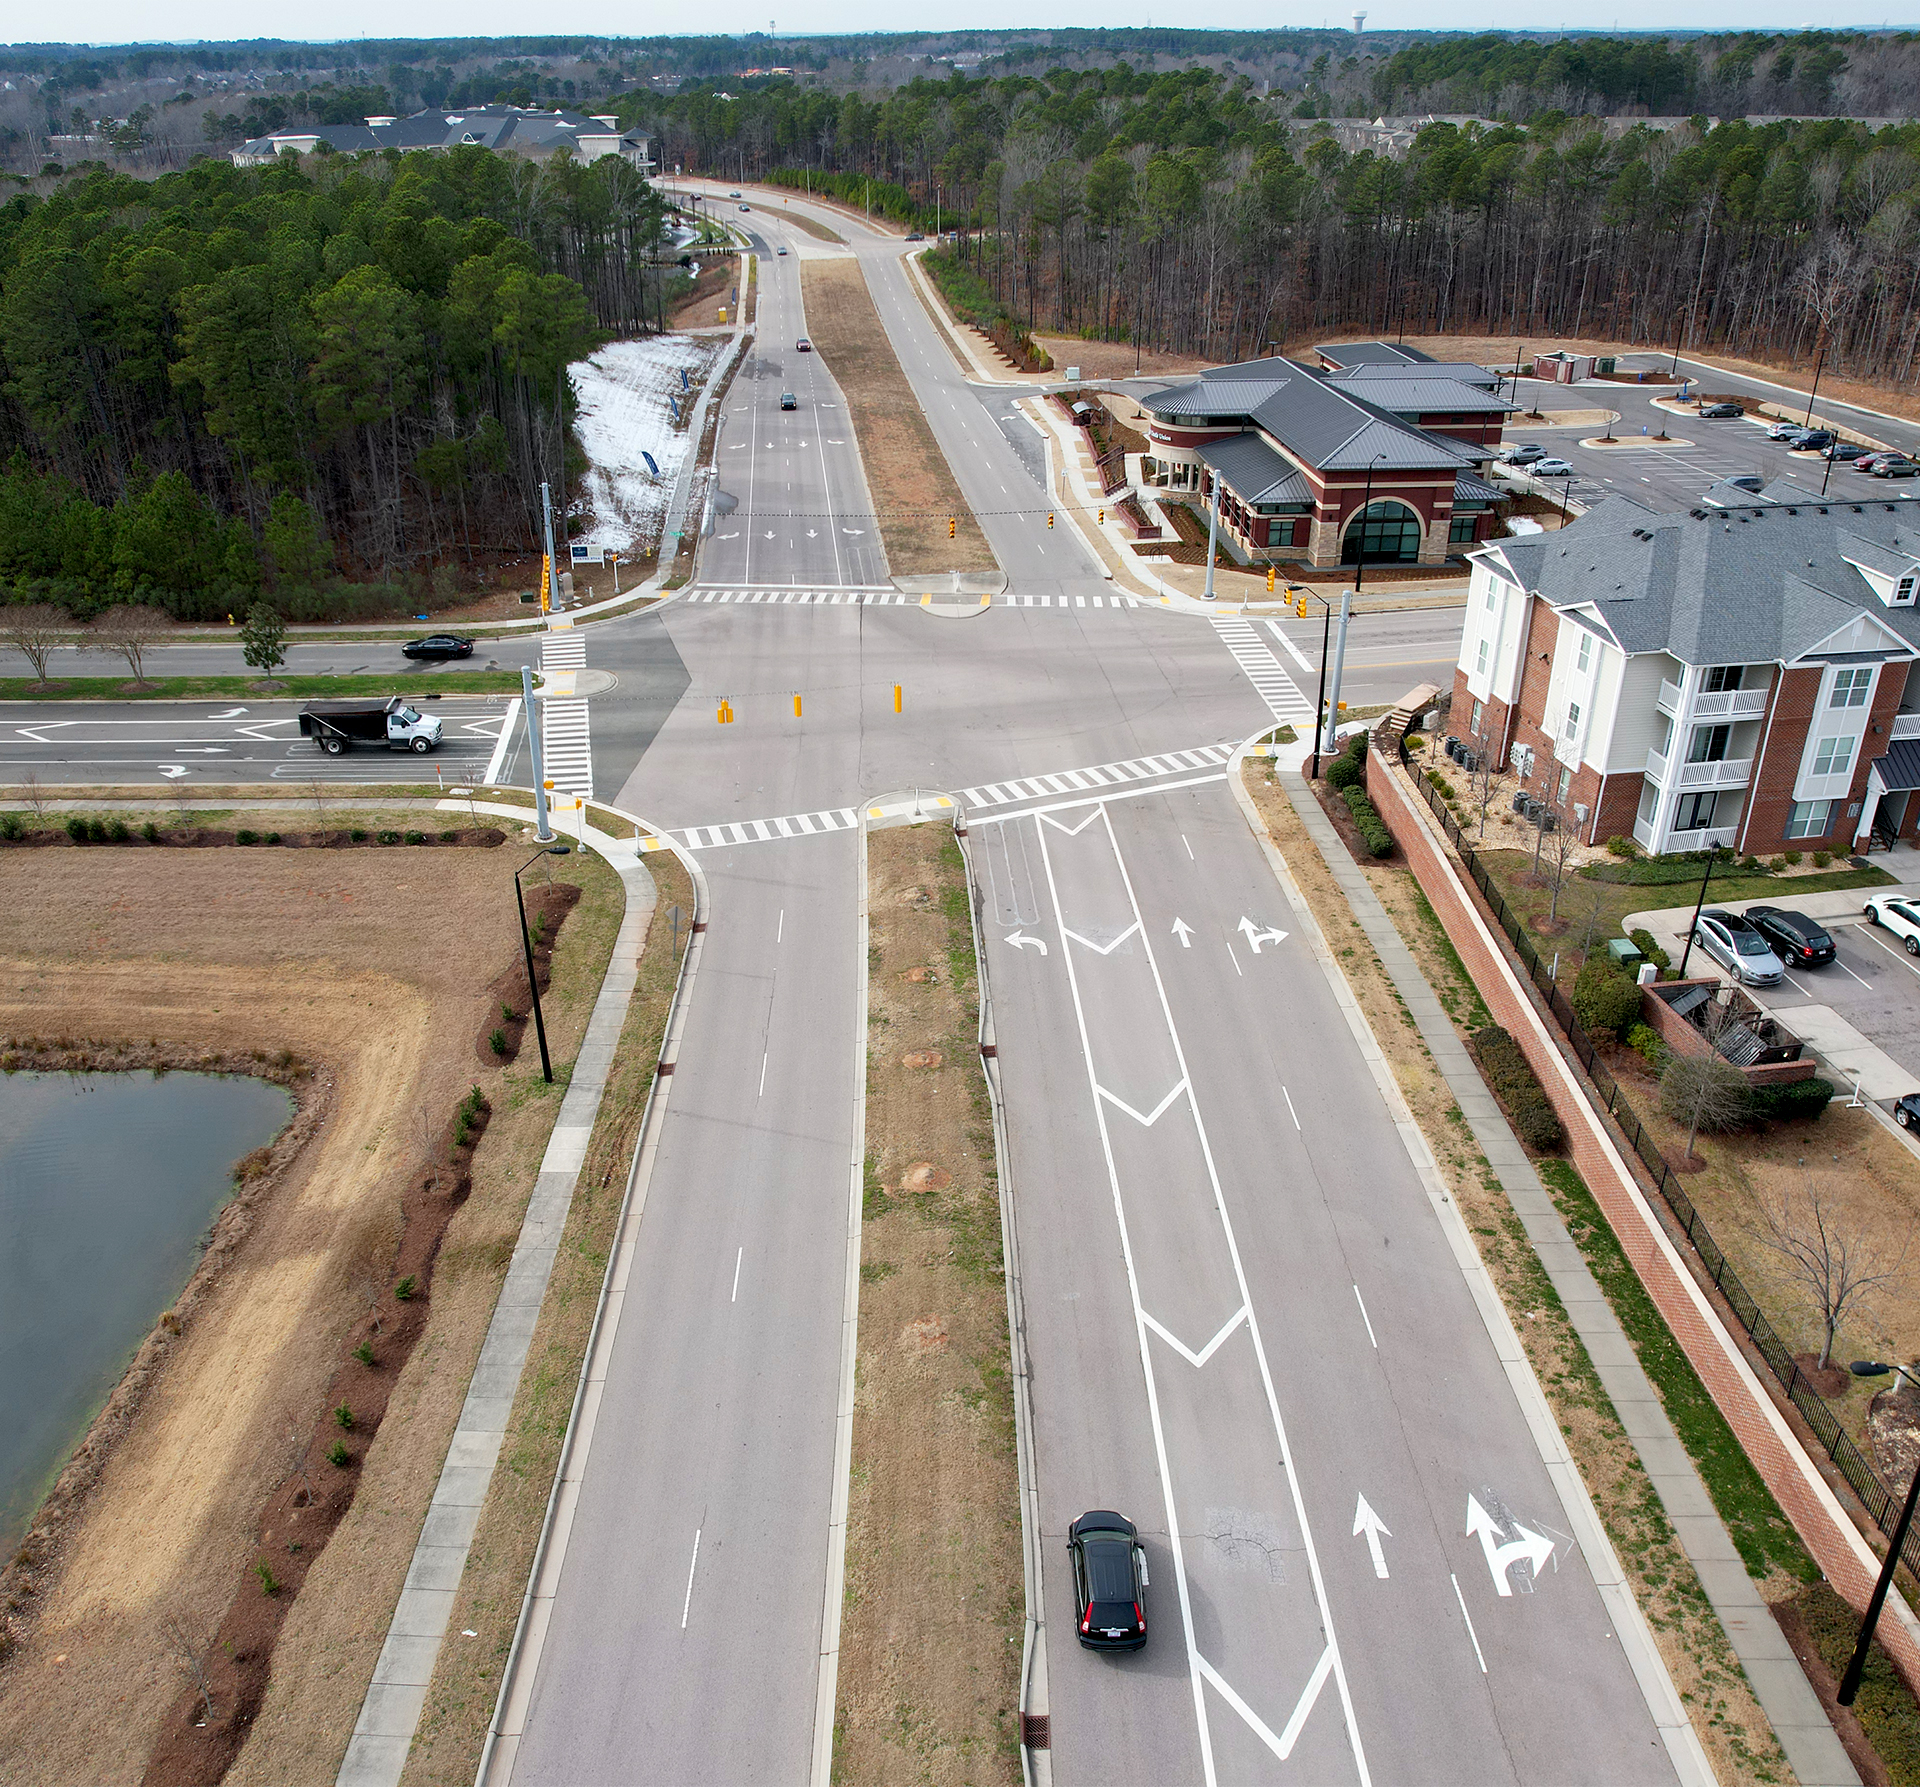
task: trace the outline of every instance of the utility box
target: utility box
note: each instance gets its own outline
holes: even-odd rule
[[[1626,972],[1632,973],[1645,958],[1638,946],[1630,938],[1618,937],[1609,940],[1607,946],[1608,953],[1615,966]]]
[[[1597,374],[1604,377],[1610,377],[1615,374],[1617,362],[1615,356],[1604,356],[1597,359],[1595,367]]]

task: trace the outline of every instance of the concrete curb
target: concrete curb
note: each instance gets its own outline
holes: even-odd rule
[[[671,1075],[701,957],[709,907],[705,878],[696,861],[662,832],[620,809],[593,803],[648,832],[679,859],[694,888],[695,907],[664,1030],[658,1068],[648,1091],[638,1140],[561,1453],[489,1730],[475,1777],[477,1787],[504,1787],[511,1779],[591,1443],[593,1428],[616,1336],[626,1284],[672,1086]]]
[[[1714,1787],[1715,1774],[1661,1658],[1653,1634],[1629,1585],[1524,1350],[1459,1211],[1446,1190],[1426,1139],[1415,1121],[1365,1015],[1245,787],[1240,769],[1254,741],[1249,739],[1228,762],[1228,782],[1236,804],[1265,855],[1361,1051],[1418,1174],[1508,1380],[1672,1764],[1683,1787]],[[1345,850],[1322,813],[1297,807],[1385,965],[1393,948],[1407,954],[1385,913],[1356,869],[1350,871],[1358,893],[1341,874]],[[1445,1023],[1430,989],[1406,955],[1412,986],[1401,990],[1411,1009],[1419,994]]]
[[[546,1148],[521,1228],[396,1608],[336,1779],[337,1787],[392,1787],[399,1781],[422,1710],[481,1509],[506,1435],[512,1406],[635,983],[638,958],[655,903],[653,886],[638,872],[638,854],[615,850],[615,839],[582,824],[580,840],[606,858],[621,876],[628,897],[619,933]],[[520,809],[479,802],[475,810],[518,819],[529,817]]]
[[[1474,979],[1497,1018],[1504,1014],[1567,1128],[1576,1160],[1596,1200],[1633,1258],[1642,1282],[1768,1487],[1835,1590],[1854,1607],[1863,1609],[1882,1564],[1761,1381],[1651,1206],[1577,1075],[1467,890],[1427,811],[1401,781],[1398,766],[1375,754],[1368,785],[1387,806],[1389,827],[1405,840],[1417,832],[1420,851],[1437,865],[1437,883],[1421,882],[1464,962],[1488,969],[1488,980]],[[1920,1677],[1920,1625],[1897,1589],[1888,1596],[1878,1636],[1885,1649],[1909,1681]]]
[[[1014,1389],[1017,1462],[1022,1513],[1023,1569],[1027,1602],[1020,1687],[1021,1753],[1024,1787],[1051,1787],[1050,1713],[1036,1452],[1017,1225],[1014,1218],[1010,1150],[985,954],[982,950],[965,808],[958,811],[954,829],[969,881],[969,906],[980,1008],[979,1047],[992,1113],[1007,1292],[1011,1365]],[[1032,1741],[1044,1733],[1045,1743]]]

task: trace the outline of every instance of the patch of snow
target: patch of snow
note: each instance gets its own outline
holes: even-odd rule
[[[689,431],[674,428],[669,395],[679,400],[683,419],[709,372],[729,344],[726,337],[668,334],[612,343],[568,369],[577,399],[576,432],[590,463],[583,484],[590,519],[587,529],[571,538],[626,554],[657,547],[674,483],[695,442]],[[682,394],[680,374],[684,368],[693,391]],[[658,469],[657,477],[647,466],[649,453]]]

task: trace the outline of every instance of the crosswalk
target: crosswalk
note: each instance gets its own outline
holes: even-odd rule
[[[551,630],[541,640],[542,675],[549,692],[539,703],[544,775],[556,791],[591,798],[593,793],[591,743],[587,700],[572,693],[578,674],[586,665],[585,641],[580,632],[569,625]]]
[[[1218,743],[1196,748],[1162,753],[1064,771],[977,785],[960,790],[956,798],[963,809],[977,811],[1022,802],[1085,793],[1221,768],[1233,754],[1234,744]],[[844,832],[859,824],[861,808],[844,807],[770,818],[673,829],[669,835],[691,851]]]
[[[1246,619],[1236,616],[1212,616],[1211,625],[1254,686],[1276,721],[1313,727],[1313,705],[1292,680]]]
[[[893,589],[859,588],[815,590],[799,589],[703,587],[684,590],[680,600],[704,604],[828,605],[863,606],[920,606],[922,598]],[[1106,595],[1004,594],[991,598],[991,605],[1093,609],[1158,606],[1115,591]]]

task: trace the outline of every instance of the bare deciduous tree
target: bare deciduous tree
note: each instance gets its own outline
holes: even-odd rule
[[[47,796],[37,770],[31,767],[24,771],[22,778],[24,793],[23,797],[37,820],[45,820],[47,805]]]
[[[310,1447],[310,1426],[301,1420],[298,1409],[290,1403],[281,1410],[278,1427],[283,1446],[287,1475],[297,1475],[300,1481],[302,1504],[311,1504],[315,1497],[307,1468],[307,1457]]]
[[[196,1643],[185,1617],[177,1611],[166,1615],[163,1620],[163,1632],[168,1653],[179,1672],[189,1680],[201,1703],[202,1723],[210,1723],[214,1716],[213,1697],[203,1647]]]
[[[1693,1159],[1697,1133],[1730,1130],[1746,1120],[1752,1108],[1751,1087],[1741,1070],[1715,1052],[1702,1055],[1673,1051],[1660,1081],[1663,1101],[1669,1115],[1689,1125],[1685,1156]],[[1712,1047],[1736,1019],[1730,1008],[1714,1004],[1706,1008],[1705,1038]]]
[[[144,683],[143,665],[145,653],[160,643],[169,630],[168,618],[162,611],[149,607],[120,604],[110,608],[93,625],[84,643],[87,648],[124,657],[134,682]]]
[[[1888,1242],[1850,1227],[1838,1216],[1821,1184],[1809,1175],[1804,1203],[1797,1208],[1790,1193],[1783,1193],[1778,1209],[1763,1204],[1764,1227],[1759,1238],[1786,1261],[1794,1276],[1811,1294],[1820,1310],[1824,1333],[1820,1367],[1829,1365],[1839,1324],[1851,1315],[1861,1314],[1874,1293],[1901,1277],[1912,1237],[1910,1229],[1894,1252]]]
[[[320,776],[316,775],[309,779],[308,788],[309,797],[314,811],[316,829],[321,833],[325,833],[329,828],[329,814],[326,802],[323,783]]]
[[[1550,873],[1552,892],[1548,923],[1556,921],[1558,905],[1574,853],[1580,846],[1578,825],[1570,822],[1567,814],[1560,813],[1555,816],[1554,829],[1544,832],[1537,855],[1544,855]]]
[[[24,604],[6,607],[4,629],[0,631],[0,642],[25,657],[32,668],[34,681],[43,685],[47,680],[47,664],[52,652],[62,646],[73,642],[74,634],[70,618],[64,609],[46,604]]]

